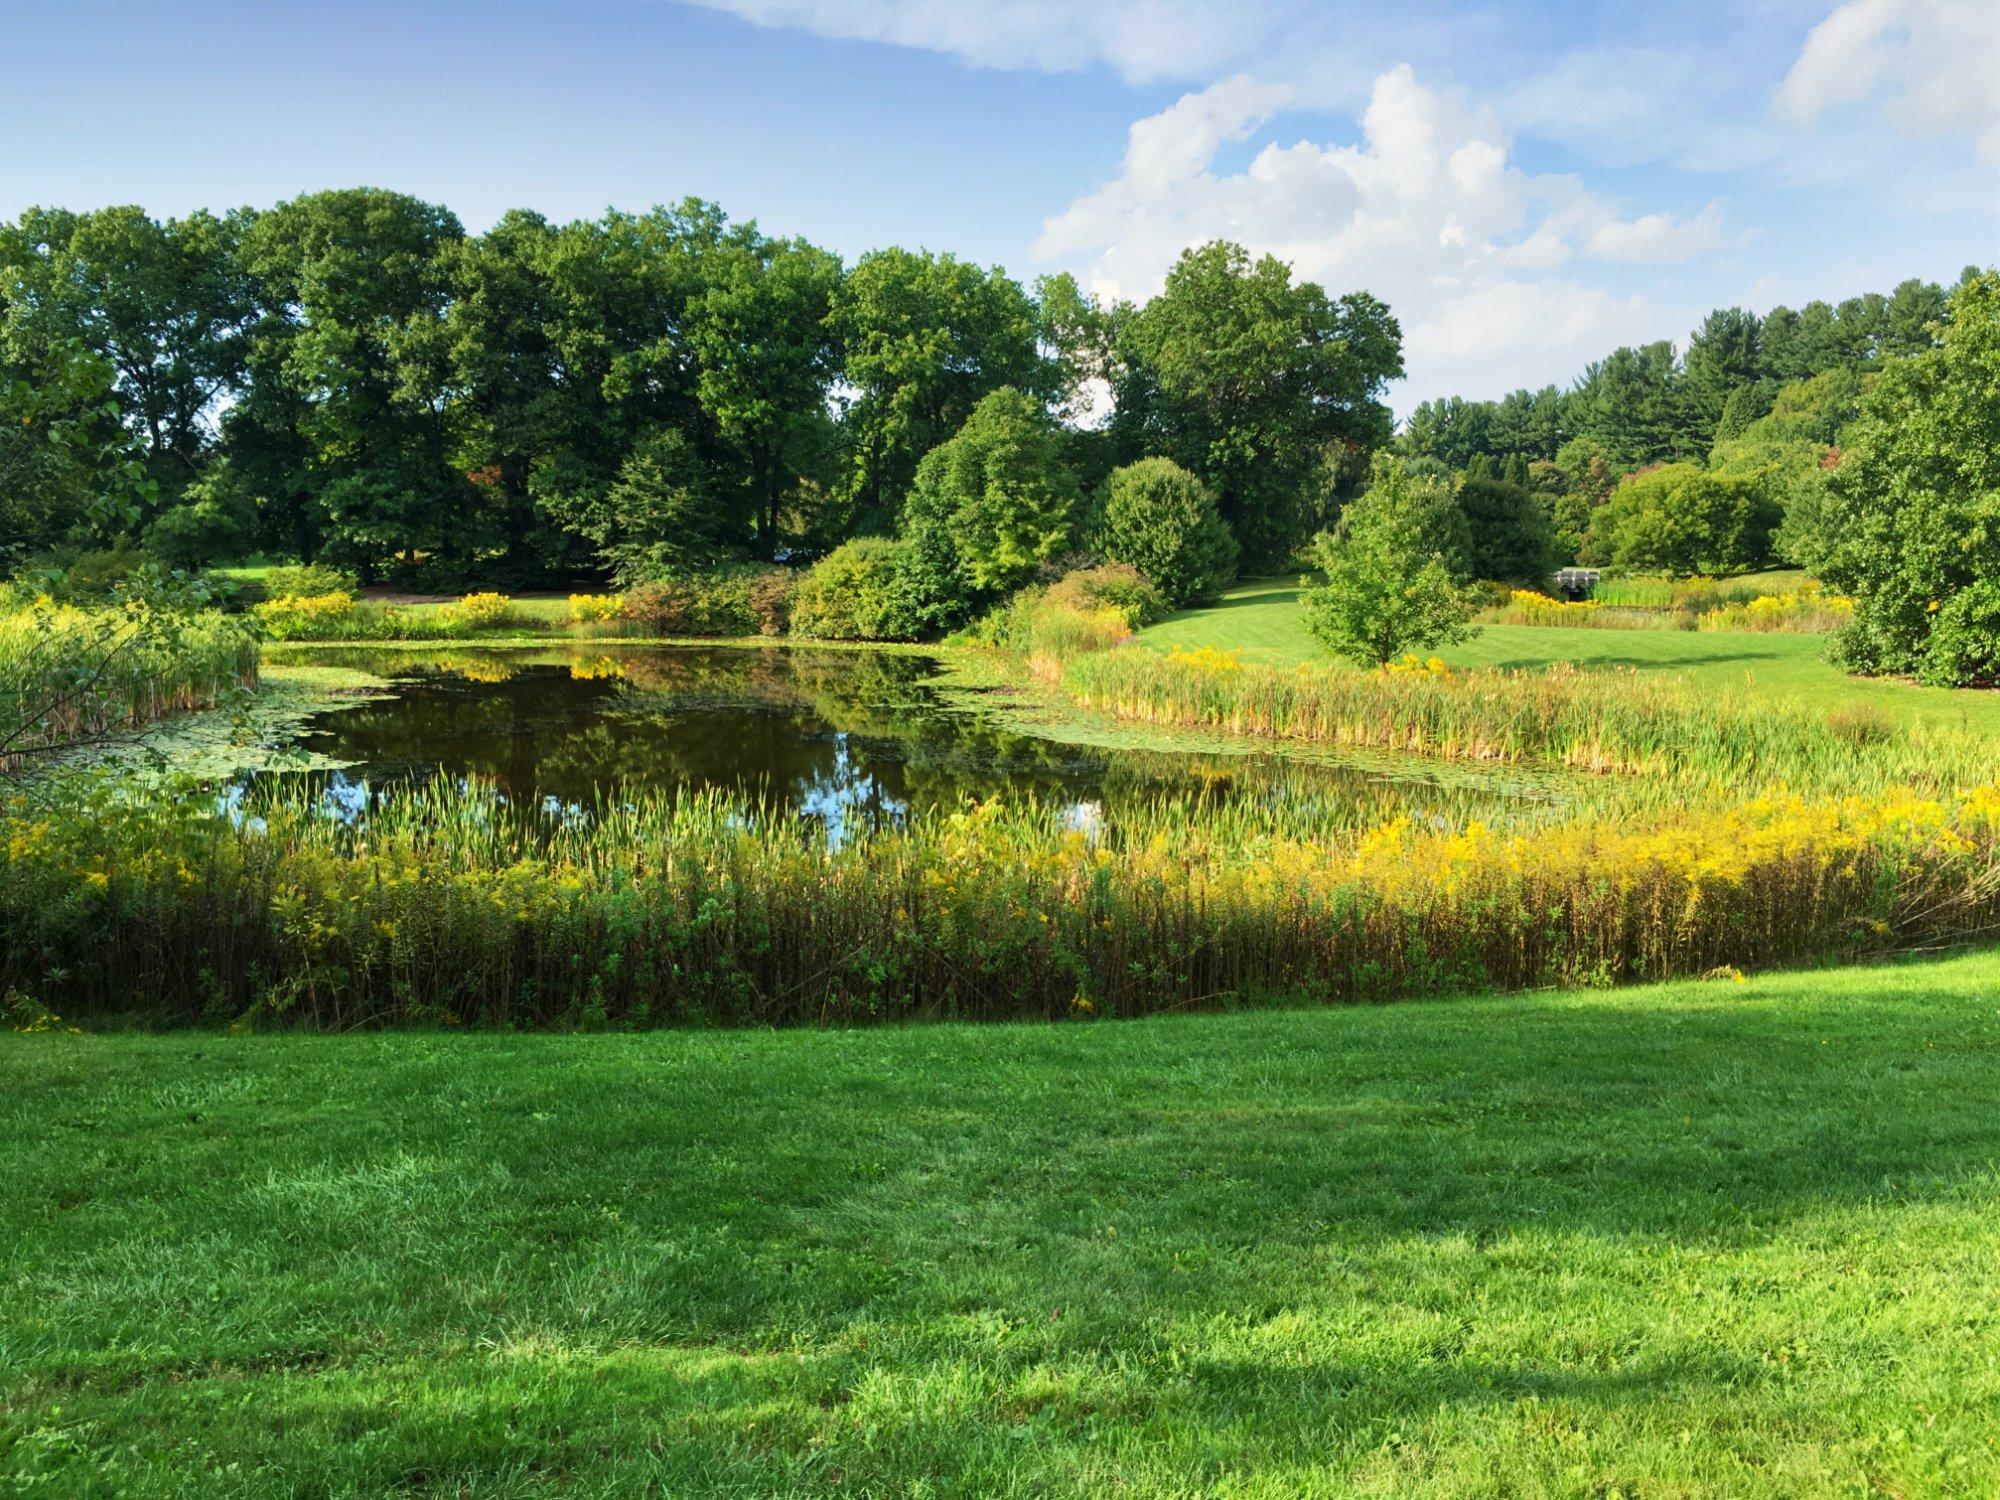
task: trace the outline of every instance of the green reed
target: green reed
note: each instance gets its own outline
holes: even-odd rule
[[[1077,703],[1130,721],[1211,728],[1236,734],[1472,760],[1537,763],[1644,778],[1682,794],[1741,793],[1775,785],[1830,791],[1873,791],[1897,784],[1943,791],[1980,784],[1993,774],[1991,742],[1964,731],[1924,727],[1889,732],[1805,705],[1715,693],[1660,674],[1574,671],[1362,672],[1335,666],[1286,670],[1243,664],[1209,653],[1166,655],[1136,648],[1080,654],[1064,663],[1060,683]]]
[[[254,635],[239,622],[214,611],[182,612],[134,606],[88,610],[45,604],[0,617],[0,772],[19,765],[44,748],[118,735],[171,713],[212,706],[233,690],[254,688],[258,680],[258,650]]]
[[[1137,805],[1102,830],[1078,830],[1064,807],[988,802],[837,841],[812,824],[711,794],[609,798],[580,818],[553,822],[482,787],[440,783],[383,796],[360,823],[340,823],[306,795],[281,796],[238,816],[197,798],[101,792],[61,813],[18,810],[0,823],[0,996],[74,1017],[125,1016],[147,1024],[226,1021],[335,1029],[394,1023],[593,1026],[832,1023],[904,1018],[1124,1016],[1280,994],[1321,1001],[1649,977],[1861,953],[1985,931],[2000,913],[1995,834],[2000,802],[1819,805],[1783,800],[1640,834],[1588,819],[1555,835],[1414,829],[1404,819],[1364,834],[1317,838],[1257,806]]]

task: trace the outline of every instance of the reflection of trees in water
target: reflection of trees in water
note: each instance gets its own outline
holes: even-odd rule
[[[895,821],[911,809],[953,804],[1002,792],[1053,802],[1097,802],[1114,821],[1122,808],[1169,799],[1241,804],[1293,825],[1353,826],[1431,807],[1452,819],[1507,817],[1506,801],[1475,786],[1439,787],[1339,766],[1305,766],[1279,758],[1098,749],[1039,738],[943,705],[925,683],[934,665],[922,656],[801,650],[583,648],[551,651],[450,653],[380,662],[375,671],[408,678],[394,695],[323,716],[308,735],[308,747],[357,764],[376,779],[437,771],[490,778],[511,798],[547,797],[579,805],[618,785],[737,791],[773,810],[789,806],[842,826]]]

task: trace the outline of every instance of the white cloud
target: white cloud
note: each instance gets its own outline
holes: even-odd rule
[[[1300,10],[1293,0],[1022,0],[692,0],[698,4],[768,27],[798,28],[836,39],[881,42],[941,52],[981,66],[1065,71],[1101,62],[1133,81],[1209,76],[1269,45],[1280,23]]]
[[[1386,300],[1404,323],[1411,398],[1482,381],[1562,380],[1624,338],[1659,336],[1640,298],[1620,298],[1571,280],[1536,279],[1584,251],[1600,258],[1682,260],[1722,244],[1721,208],[1714,203],[1686,222],[1658,213],[1623,221],[1572,175],[1531,176],[1512,164],[1509,139],[1493,114],[1448,91],[1426,87],[1406,65],[1381,74],[1360,120],[1360,143],[1270,142],[1237,172],[1216,170],[1221,145],[1250,138],[1284,105],[1285,94],[1239,74],[1132,126],[1121,172],[1046,221],[1034,253],[1045,259],[1090,256],[1089,281],[1100,294],[1138,298],[1152,295],[1183,248],[1214,238],[1235,239],[1255,253],[1273,253],[1334,292],[1363,288]]]
[[[1659,336],[1660,317],[1642,297],[1623,298],[1567,280],[1525,281],[1503,277],[1432,302],[1415,322],[1405,322],[1405,359],[1413,380],[1402,404],[1445,393],[1496,394],[1513,387],[1568,383],[1585,364],[1621,344],[1642,342]]]
[[[1881,104],[1888,119],[1907,135],[1926,136],[1964,132],[1976,138],[1981,157],[2000,162],[2000,7],[1987,0],[1847,0],[1808,34],[1801,52],[1777,90],[1774,102],[1780,115],[1798,125],[1811,125],[1829,113],[1849,106]]]
[[[1680,262],[1722,247],[1724,240],[1720,205],[1713,201],[1692,219],[1680,220],[1670,213],[1652,213],[1627,221],[1610,220],[1598,226],[1589,239],[1589,253],[1605,259],[1650,263]]]

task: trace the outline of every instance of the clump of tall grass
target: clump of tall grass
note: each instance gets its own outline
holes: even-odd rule
[[[0,772],[50,748],[116,736],[171,713],[213,706],[231,691],[253,688],[258,680],[258,651],[254,634],[239,621],[217,612],[160,609],[142,602],[95,610],[42,602],[0,617]]]
[[[1344,840],[1267,832],[1163,807],[1090,835],[1052,807],[985,802],[841,842],[718,796],[619,796],[556,826],[478,786],[435,785],[382,798],[356,826],[327,818],[309,800],[284,799],[235,817],[198,798],[107,797],[59,816],[19,813],[0,825],[0,985],[75,1018],[121,1011],[157,1023],[251,1021],[333,1028],[410,1022],[507,1026],[834,1023],[897,1018],[1128,1015],[1283,993],[1332,1001],[1467,989],[1606,982],[1853,955],[1982,932],[2000,915],[2000,790],[1959,797],[1771,798],[1642,828],[1587,821],[1558,835],[1422,829],[1401,818]]]
[[[1705,631],[1829,633],[1842,627],[1851,619],[1855,608],[1853,599],[1823,592],[1817,582],[1809,580],[1795,590],[1777,594],[1760,595],[1744,601],[1721,604],[1699,616],[1698,628]]]
[[[1991,744],[1961,731],[1917,728],[1880,745],[1837,733],[1808,706],[1717,695],[1663,675],[1556,668],[1538,672],[1487,670],[1456,673],[1372,673],[1307,665],[1289,671],[1243,663],[1226,653],[1173,653],[1128,649],[1074,655],[1062,665],[1060,684],[1077,703],[1131,721],[1462,759],[1533,762],[1585,771],[1649,777],[1692,791],[1741,790],[1777,784],[1833,790],[1871,790],[1900,783],[1944,790],[1981,783],[1990,773]]]
[[[963,637],[971,642],[1014,652],[1023,657],[1033,675],[1051,682],[1061,679],[1063,663],[1074,657],[1105,651],[1129,637],[1135,629],[1134,607],[1122,602],[1101,601],[1070,586],[1074,573],[1050,589],[1025,589],[981,618]]]
[[[1528,626],[1609,629],[1694,629],[1694,617],[1666,610],[1609,605],[1597,600],[1571,601],[1557,599],[1531,590],[1517,589],[1510,592],[1505,602],[1482,609],[1478,618],[1484,623]]]

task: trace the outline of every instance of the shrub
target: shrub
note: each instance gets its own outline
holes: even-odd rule
[[[1917,676],[1920,681],[1934,685],[1955,686],[2000,684],[2000,581],[1984,577],[1957,592],[1937,611]]]
[[[1045,596],[1049,602],[1086,612],[1107,608],[1120,610],[1130,632],[1158,622],[1170,612],[1169,601],[1149,577],[1127,563],[1112,563],[1069,571],[1049,587]]]
[[[438,622],[448,634],[505,628],[519,622],[510,596],[491,591],[471,593],[463,596],[455,603],[438,610]]]
[[[1593,515],[1583,555],[1592,562],[1622,566],[1662,568],[1681,575],[1740,572],[1763,563],[1771,557],[1773,534],[1783,516],[1760,472],[1746,475],[1711,473],[1694,463],[1666,464],[1629,476]]]
[[[313,595],[289,595],[268,600],[253,607],[253,614],[266,636],[276,641],[310,641],[376,639],[388,634],[391,622],[381,607],[359,603],[351,593],[337,591]]]
[[[54,567],[43,574],[48,594],[55,602],[85,605],[100,604],[147,575],[158,566],[154,557],[127,539],[122,539],[110,548],[80,551],[65,549],[53,554]]]
[[[935,622],[916,572],[917,556],[913,543],[863,536],[843,544],[808,570],[798,581],[790,597],[790,632],[794,635],[827,639],[883,640],[917,640],[929,635]]]
[[[1856,598],[1856,616],[1841,632],[1837,650],[1848,664],[1862,671],[1910,673],[1935,684],[1955,685],[1992,680],[2000,671],[2000,480],[2000,272],[1989,270],[1969,278],[1953,293],[1940,344],[1908,358],[1890,361],[1861,400],[1861,416],[1842,435],[1842,461],[1826,475],[1819,573],[1829,586]]]
[[[623,596],[623,613],[651,635],[709,637],[748,635],[757,631],[758,622],[747,601],[747,585],[739,580],[700,575],[653,579],[633,586]]]
[[[632,622],[646,634],[666,636],[715,637],[782,634],[785,627],[795,575],[790,569],[743,566],[716,572],[656,578],[633,586],[620,597],[618,617]]]
[[[904,509],[904,531],[950,550],[953,575],[966,601],[992,597],[1028,583],[1040,564],[1063,553],[1074,534],[1081,497],[1075,477],[1064,461],[1061,431],[1039,402],[1013,387],[1002,387],[981,398],[957,434],[924,456]]]
[[[785,635],[789,629],[792,597],[798,581],[796,571],[786,568],[771,568],[758,571],[749,577],[746,597],[749,608],[756,620],[759,633],[773,637]]]
[[[1207,487],[1195,476],[1167,458],[1147,458],[1114,471],[1108,485],[1100,541],[1104,554],[1143,573],[1175,607],[1210,598],[1234,579],[1238,548]]]
[[[611,623],[625,618],[625,605],[623,596],[616,594],[571,594],[568,601],[568,616],[571,623],[581,625],[598,625]]]
[[[338,593],[354,594],[358,587],[356,575],[350,570],[323,563],[281,565],[267,569],[261,586],[268,600],[317,597]]]
[[[1487,475],[1468,476],[1458,491],[1459,504],[1466,516],[1471,538],[1471,568],[1478,577],[1521,583],[1545,583],[1555,569],[1557,546],[1550,513],[1530,490]]]

